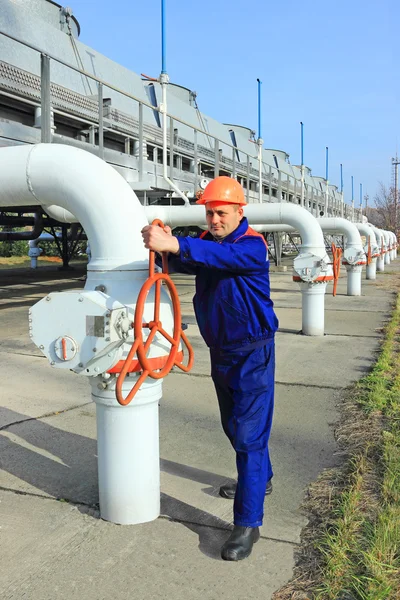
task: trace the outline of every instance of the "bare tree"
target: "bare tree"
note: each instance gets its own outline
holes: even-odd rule
[[[395,197],[395,191],[393,187],[387,187],[382,183],[380,183],[380,187],[378,192],[374,198],[376,208],[374,212],[375,222],[376,226],[380,227],[386,230],[397,231]]]

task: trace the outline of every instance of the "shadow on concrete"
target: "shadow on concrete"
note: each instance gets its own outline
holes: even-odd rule
[[[302,335],[302,330],[286,328],[282,328],[280,326],[277,333],[285,333],[298,335]]]
[[[45,422],[5,408],[1,408],[0,417],[11,424],[0,429],[0,468],[15,478],[28,484],[30,489],[13,480],[6,482],[0,480],[0,487],[21,493],[38,494],[40,490],[46,495],[61,501],[73,502],[81,512],[94,518],[99,518],[98,512],[88,511],[87,507],[98,509],[97,446],[96,440],[77,434],[64,431]],[[213,515],[165,494],[161,494],[162,514],[173,521],[178,522],[198,535],[200,551],[210,558],[220,559],[220,548],[227,536],[230,524]],[[216,474],[163,459],[161,463],[161,468],[171,474],[215,486],[227,481]]]
[[[220,548],[229,536],[230,530],[230,524],[219,518],[174,498],[162,493],[161,496],[161,514],[167,516],[173,521],[178,522],[199,536],[199,550],[208,557],[218,560],[222,560],[220,556]]]

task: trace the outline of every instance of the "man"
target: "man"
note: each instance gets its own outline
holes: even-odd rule
[[[218,399],[223,429],[236,452],[238,482],[221,487],[220,494],[227,498],[234,498],[234,529],[221,550],[222,559],[233,561],[241,560],[250,555],[253,545],[259,538],[259,527],[262,523],[264,495],[271,491],[272,470],[268,449],[268,443],[272,422],[274,395],[274,335],[279,325],[270,299],[269,268],[265,239],[249,227],[243,208],[246,204],[243,189],[237,180],[221,176],[209,183],[197,203],[205,205],[208,230],[198,238],[172,237],[170,227],[163,230],[156,226],[145,226],[142,231],[145,247],[160,252],[169,251],[169,263],[174,271],[196,274],[196,293],[193,301],[200,332],[210,350],[211,373]]]

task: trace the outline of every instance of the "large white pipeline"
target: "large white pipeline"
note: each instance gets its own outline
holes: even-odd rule
[[[289,203],[270,203],[266,204],[251,204],[244,207],[245,216],[251,224],[267,223],[278,224],[288,224],[296,229],[300,233],[302,240],[300,255],[295,259],[293,279],[299,283],[302,294],[302,332],[306,335],[320,336],[324,334],[324,298],[327,282],[332,280],[333,276],[329,258],[326,253],[323,235],[317,220],[305,208]],[[190,225],[204,226],[206,223],[204,206],[181,207],[177,206],[157,206],[153,205],[144,208],[149,222],[157,217],[172,227]]]
[[[95,307],[98,298],[110,313],[132,318],[139,290],[147,276],[148,254],[143,245],[140,231],[147,221],[143,208],[127,182],[109,165],[90,153],[68,146],[52,144],[0,148],[0,206],[39,205],[56,205],[75,216],[85,229],[92,251],[85,291],[70,295],[77,310],[87,305]],[[102,518],[121,524],[141,523],[157,518],[160,511],[159,456],[158,441],[158,403],[162,393],[160,380],[146,380],[132,403],[125,407],[120,406],[115,399],[115,379],[111,378],[107,384],[100,375],[90,377],[93,399],[96,403],[97,415],[98,457],[100,508]],[[163,290],[161,316],[167,332],[172,330],[172,314],[169,299]],[[56,310],[56,322],[77,327],[75,319],[66,313],[58,315]],[[53,303],[46,301],[43,331],[47,326],[48,317],[58,301],[55,296]],[[107,321],[101,316],[102,327],[106,328],[96,339],[107,348]],[[124,358],[130,346],[124,343],[116,348],[116,361]],[[127,378],[123,391],[126,397],[136,380],[136,375]],[[55,367],[68,369],[67,345],[64,345],[65,354]],[[96,348],[84,348],[84,342],[77,355],[83,352],[97,360]],[[144,318],[150,320],[153,315],[153,306],[150,301],[146,307]],[[114,354],[104,354],[102,361],[114,361]],[[158,342],[155,351],[159,357],[162,342]],[[82,339],[90,341],[89,334],[84,330]],[[44,332],[53,341],[53,333]],[[81,314],[81,319],[84,324],[86,316]],[[73,370],[79,372],[80,363]],[[57,335],[68,335],[64,330]],[[56,346],[51,342],[52,353]]]
[[[346,267],[347,273],[347,295],[352,296],[357,296],[361,294],[361,279],[362,267],[366,262],[366,258],[362,244],[362,241],[358,230],[354,224],[345,219],[338,218],[318,218],[317,221],[323,231],[330,232],[337,232],[342,234],[346,237],[345,248],[343,258],[343,263]],[[272,225],[268,223],[263,225],[256,225],[255,230],[262,232],[299,232],[298,228],[295,228],[288,225]]]
[[[368,246],[370,243],[371,255],[371,262],[366,267],[366,280],[376,280],[376,267],[377,259],[380,255],[380,249],[374,230],[366,223],[353,223],[357,228],[362,236],[365,236],[366,240],[366,243],[364,247],[364,250],[367,255],[368,251]]]

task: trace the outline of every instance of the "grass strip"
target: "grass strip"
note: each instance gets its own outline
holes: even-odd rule
[[[274,595],[274,600],[400,600],[400,293],[391,319],[385,328],[384,339],[378,359],[370,373],[351,388],[343,402],[341,422],[335,434],[345,457],[343,465],[339,468],[324,472],[310,488],[305,507],[311,516],[309,524],[303,532],[302,548],[298,557],[294,580]]]
[[[345,598],[357,600],[395,600],[400,598],[400,296],[398,296],[396,306],[391,320],[385,330],[385,337],[379,357],[371,373],[356,384],[354,400],[364,413],[363,418],[364,443],[360,439],[350,462],[345,490],[337,498],[334,512],[336,517],[335,522],[316,546],[323,556],[321,583],[317,588],[316,598],[326,600]]]

